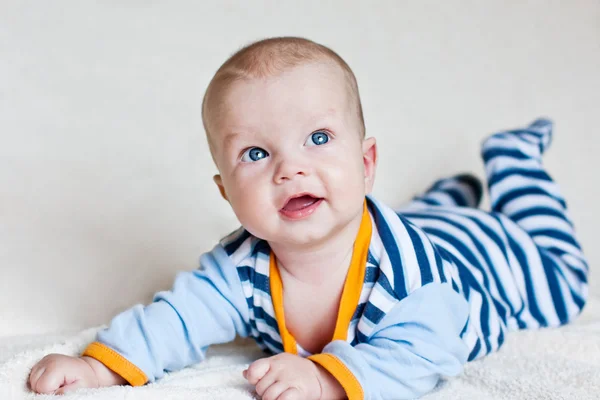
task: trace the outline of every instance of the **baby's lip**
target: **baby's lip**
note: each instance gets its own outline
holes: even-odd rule
[[[315,198],[313,199],[318,200],[322,199],[322,198],[312,193],[308,192],[301,192],[288,197],[283,204],[283,205],[280,209],[280,210],[284,210],[291,200],[305,196]]]

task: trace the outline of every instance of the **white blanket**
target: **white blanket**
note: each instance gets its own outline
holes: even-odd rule
[[[501,351],[482,360],[468,364],[461,376],[443,381],[434,392],[425,397],[429,400],[441,399],[600,399],[600,299],[590,299],[582,316],[573,324],[562,328],[510,333]],[[205,362],[169,375],[157,382],[140,388],[118,387],[90,390],[81,390],[63,397],[72,400],[121,400],[250,399],[258,398],[242,377],[242,370],[253,360],[263,355],[252,342],[240,340],[232,344],[212,347]],[[27,390],[26,381],[30,369],[43,355],[54,352],[73,355],[77,354],[93,339],[96,329],[91,329],[72,335],[64,335],[0,338],[0,400],[37,399],[48,399],[52,396],[35,396]]]

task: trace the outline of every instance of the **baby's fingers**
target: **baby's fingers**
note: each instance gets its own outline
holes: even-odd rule
[[[280,381],[279,381],[272,384],[266,389],[262,395],[262,400],[276,400],[281,399],[280,395],[285,392],[289,387],[289,385]],[[261,394],[257,389],[257,393]]]
[[[268,358],[264,358],[266,359],[261,359],[256,361],[252,363],[246,371],[244,371],[244,376],[248,381],[251,385],[256,385],[260,379],[261,379],[266,375],[270,368],[270,363]]]
[[[42,367],[39,372],[35,373],[40,377],[36,377],[35,381],[32,380],[31,387],[32,390],[37,393],[46,394],[54,393],[58,389],[59,389],[64,382],[64,374],[60,374],[55,370],[50,369],[46,367]]]
[[[276,380],[277,376],[272,370],[268,373],[257,382],[255,386],[256,392],[265,399],[265,393],[266,393],[268,389],[275,385]],[[272,397],[275,398],[277,397]]]
[[[297,388],[293,387],[290,387],[278,397],[277,400],[303,400],[301,392]]]
[[[60,395],[74,391],[78,389],[88,387],[84,382],[83,380],[79,380],[72,383],[64,385],[54,392],[55,394]]]
[[[32,369],[29,376],[29,386],[31,390],[35,391],[36,384],[40,377],[44,372],[45,370],[45,366],[41,366],[38,362]]]

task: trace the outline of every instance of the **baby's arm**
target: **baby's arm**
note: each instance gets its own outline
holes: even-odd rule
[[[137,386],[162,377],[166,371],[174,371],[203,360],[207,346],[232,341],[236,335],[247,336],[248,322],[248,308],[236,269],[221,246],[201,257],[202,269],[179,274],[171,291],[158,293],[151,304],[145,307],[137,306],[124,312],[113,319],[108,329],[99,332],[97,341],[88,346],[83,355],[88,357],[76,358],[54,355],[44,358],[34,368],[30,376],[31,389],[41,393],[52,393],[58,390],[67,392],[71,388],[102,386],[127,383]]]
[[[442,376],[451,376],[459,374],[468,357],[468,348],[460,336],[468,317],[468,304],[462,295],[456,293],[448,283],[430,283],[411,293],[390,310],[374,329],[367,341],[353,346],[344,341],[335,341],[327,345],[321,354],[309,357],[312,361],[319,363],[335,377],[343,387],[349,399],[407,399],[418,398],[433,389]]]

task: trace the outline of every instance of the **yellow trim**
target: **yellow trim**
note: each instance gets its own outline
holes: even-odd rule
[[[270,288],[274,311],[283,345],[285,353],[297,354],[297,345],[295,339],[287,329],[285,321],[283,299],[283,286],[281,277],[277,265],[275,257],[273,252],[270,253],[270,271],[269,275],[270,283]]]
[[[372,224],[365,200],[363,207],[363,213],[360,227],[354,245],[352,257],[342,293],[336,324],[333,335],[332,340],[346,340],[348,328],[359,301],[364,281],[368,253],[372,231]],[[284,312],[283,295],[283,285],[274,253],[270,253],[270,288],[274,311],[285,352],[297,355],[297,343],[286,327]]]
[[[85,350],[82,355],[83,356],[91,357],[97,360],[103,364],[108,368],[122,377],[132,386],[143,386],[148,380],[145,374],[136,366],[115,351],[103,344],[98,342],[92,342]]]
[[[323,353],[308,357],[308,359],[320,365],[330,373],[342,386],[349,400],[364,400],[364,393],[362,387],[354,375],[338,358],[331,354],[327,353]]]
[[[366,266],[372,231],[372,226],[370,216],[365,202],[363,208],[363,214],[360,227],[355,242],[350,267],[348,271],[341,298],[336,325],[332,340],[341,340],[346,341],[347,337],[348,328],[360,299],[366,271]]]

